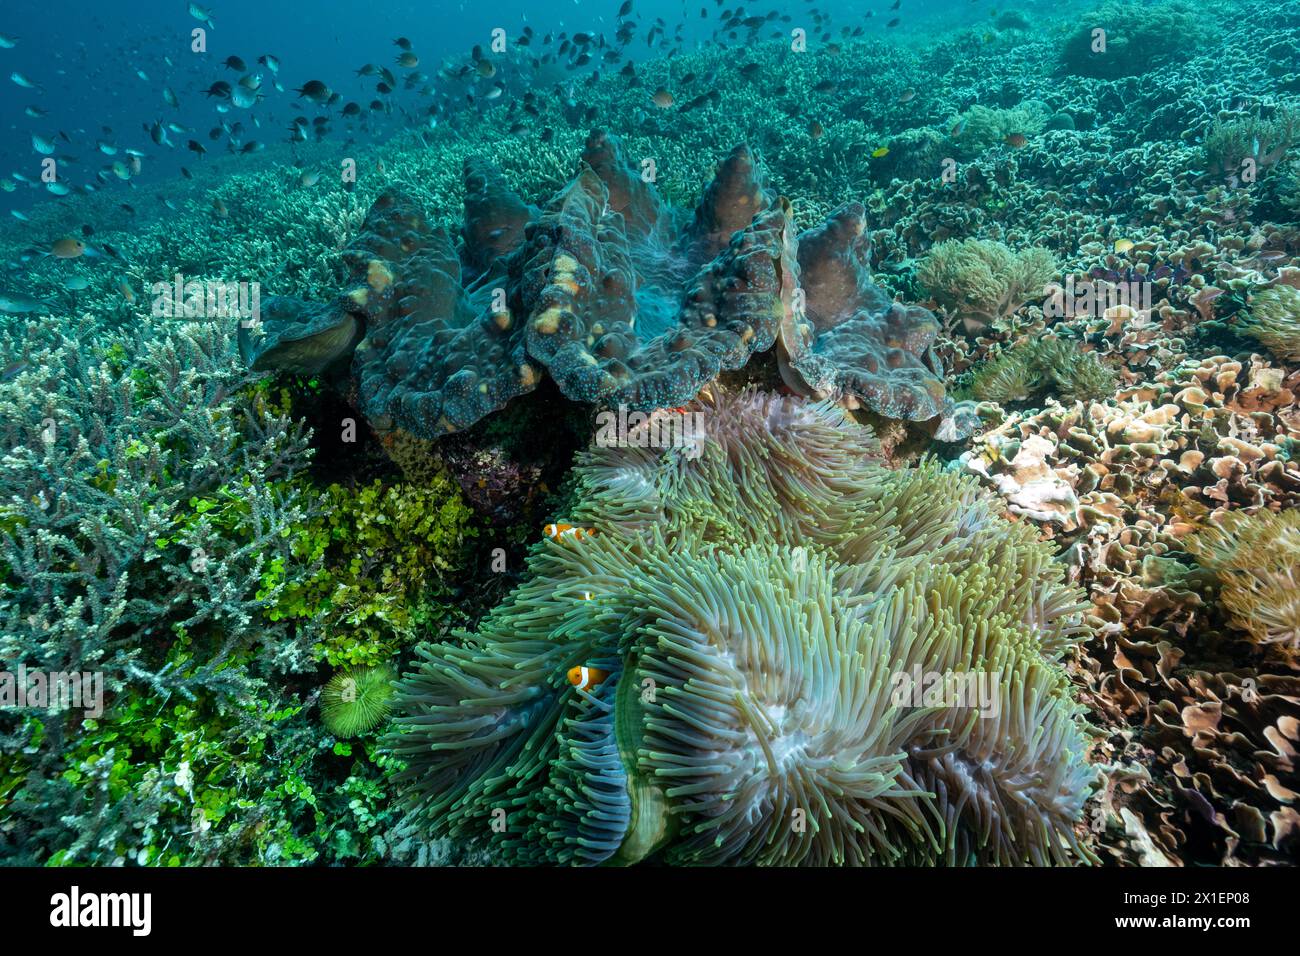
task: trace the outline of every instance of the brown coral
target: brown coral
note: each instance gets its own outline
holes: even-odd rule
[[[1295,758],[1300,735],[1300,679],[1284,639],[1281,625],[1294,602],[1279,555],[1294,542],[1293,515],[1300,504],[1300,465],[1292,455],[1300,430],[1294,407],[1300,376],[1255,358],[1249,363],[1219,356],[1185,363],[1119,393],[1115,401],[1011,413],[980,439],[965,463],[998,489],[1013,509],[1055,537],[1091,596],[1099,635],[1086,645],[1073,670],[1091,712],[1107,731],[1092,756],[1107,766],[1108,786],[1090,815],[1105,853],[1125,864],[1159,865],[1287,862],[1299,847],[1294,796],[1300,787]],[[1264,598],[1267,580],[1283,586]]]

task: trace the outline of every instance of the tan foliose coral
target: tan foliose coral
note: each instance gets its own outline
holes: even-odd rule
[[[734,370],[777,343],[785,382],[804,395],[866,407],[886,418],[935,423],[950,440],[968,429],[944,390],[941,367],[930,349],[939,327],[927,310],[895,303],[870,281],[863,206],[846,204],[822,226],[796,235],[789,204],[766,189],[764,172],[747,146],[737,147],[721,164],[692,216],[666,203],[613,136],[597,131],[588,138],[577,173],[540,211],[526,205],[481,159],[466,162],[466,207],[459,247],[410,200],[391,188],[379,197],[343,258],[352,276],[350,287],[327,307],[277,297],[261,325],[243,336],[244,353],[255,368],[314,373],[350,360],[362,409],[381,432],[396,427],[428,439],[466,428],[550,376],[570,399],[600,406],[648,410],[682,405],[723,371]]]
[[[1093,714],[1112,734],[1093,751],[1107,766],[1108,786],[1091,812],[1105,852],[1125,864],[1176,865],[1193,839],[1217,862],[1286,860],[1294,851],[1300,828],[1295,809],[1300,678],[1294,646],[1297,518],[1300,501],[1300,464],[1293,457],[1300,435],[1295,403],[1300,371],[1277,367],[1260,356],[1245,361],[1219,356],[1191,361],[1121,390],[1110,403],[1049,404],[1045,409],[1007,413],[981,406],[994,426],[978,439],[964,463],[1003,495],[1011,509],[1057,540],[1090,595],[1099,636],[1087,644],[1073,671]]]
[[[1047,409],[1008,413],[976,440],[974,448],[963,457],[967,466],[998,486],[1012,501],[1028,484],[1051,479],[1077,496],[1080,506],[1062,512],[1051,522],[1065,532],[1081,532],[1091,548],[1120,549],[1096,559],[1130,566],[1137,554],[1134,535],[1161,546],[1156,555],[1177,544],[1210,511],[1233,505],[1291,505],[1300,493],[1300,466],[1289,453],[1300,432],[1292,401],[1300,376],[1257,359],[1247,371],[1241,362],[1222,357],[1187,363],[1148,384],[1121,390],[1118,402],[1049,404]],[[1021,450],[1029,443],[1039,467],[1032,468]]]

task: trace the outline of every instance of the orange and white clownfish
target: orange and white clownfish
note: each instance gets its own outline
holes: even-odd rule
[[[580,689],[590,691],[605,681],[609,676],[608,672],[597,668],[586,666],[576,666],[567,671],[567,677],[570,684]]]
[[[556,541],[565,538],[570,538],[577,540],[594,536],[596,533],[595,529],[575,526],[563,523],[551,523],[544,526],[543,531],[544,536]]]

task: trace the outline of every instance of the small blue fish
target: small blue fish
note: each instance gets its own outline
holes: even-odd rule
[[[188,6],[188,11],[190,15],[210,29],[215,29],[211,11],[196,3],[191,2]]]
[[[2,370],[0,370],[0,382],[8,382],[13,380],[30,366],[26,360],[19,360],[7,366]]]
[[[51,307],[48,303],[22,293],[0,291],[0,312],[15,314],[24,314],[42,311],[48,311]]]

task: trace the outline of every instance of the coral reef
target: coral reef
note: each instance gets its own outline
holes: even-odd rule
[[[628,558],[608,557],[625,518],[556,502],[593,411],[584,348],[597,364],[599,335],[529,355],[525,249],[554,266],[560,238],[586,269],[583,231],[618,221],[629,262],[589,260],[633,279],[637,315],[608,342],[635,350],[677,319],[698,271],[683,264],[711,253],[739,270],[726,216],[694,215],[727,144],[748,142],[768,227],[736,252],[770,259],[781,237],[781,316],[767,351],[724,379],[818,387],[849,405],[887,401],[896,381],[917,400],[947,370],[949,388],[983,379],[982,434],[966,449],[902,440],[898,422],[878,424],[891,463],[930,450],[952,456],[1002,499],[1019,535],[1057,551],[1073,585],[1088,591],[1091,635],[1062,658],[1105,786],[1084,808],[1087,847],[1108,864],[1292,866],[1300,858],[1300,673],[1285,636],[1287,564],[1269,542],[1300,504],[1294,291],[1300,284],[1300,170],[1289,139],[1300,92],[1300,3],[1109,4],[1095,11],[1007,11],[963,26],[903,6],[901,29],[789,38],[736,39],[637,60],[633,70],[549,71],[530,101],[518,87],[371,139],[363,125],[332,141],[265,142],[246,156],[211,151],[190,176],[125,193],[111,184],[30,207],[0,224],[4,289],[37,300],[3,317],[0,398],[8,425],[0,529],[3,668],[104,663],[104,714],[0,710],[0,863],[179,865],[636,858],[618,815],[657,799],[622,753],[603,749],[638,666],[617,615],[635,599],[680,633],[704,632],[657,596],[813,632],[804,601],[822,601],[835,640],[865,631],[847,619],[840,547],[817,527],[897,527],[875,504],[798,521],[798,537],[775,511],[737,525],[749,500],[734,477],[693,494],[664,547],[716,535],[671,561],[649,544]],[[612,675],[584,691],[568,690],[562,660],[518,686],[541,687],[538,717],[494,692],[481,704],[533,722],[540,748],[563,758],[552,776],[520,750],[516,761],[473,766],[454,841],[397,832],[392,778],[403,762],[378,746],[374,730],[337,740],[323,728],[317,702],[334,668],[406,664],[414,641],[426,641],[444,676],[477,675],[476,647],[536,656],[504,633],[528,600],[552,622],[572,661]],[[893,303],[927,303],[918,272],[932,254],[967,240],[1050,251],[1062,287],[1100,280],[1130,287],[1133,303],[1051,309],[1034,288],[972,311],[953,287],[929,290],[965,334]],[[357,345],[381,325],[396,337],[417,309],[443,312],[457,325],[426,352],[408,349],[431,329],[411,329],[367,365],[372,401],[396,368],[418,386],[427,369],[455,413],[473,418],[489,381],[508,396],[527,361],[536,385],[458,433],[426,441],[368,405],[358,374]],[[248,280],[287,296],[262,300],[264,338],[244,346],[302,377],[247,377],[232,357],[226,328],[150,316],[150,286],[181,272],[190,280]],[[1032,368],[1004,361],[1028,343],[1066,341],[1117,377],[1109,393],[1030,389]],[[550,516],[577,517],[611,530],[577,545],[545,543],[520,596],[458,651],[434,647],[519,584],[520,551]],[[584,460],[585,489],[613,487],[593,508],[629,500],[662,466],[627,467],[641,452],[595,451]],[[702,787],[669,816],[691,827],[715,810],[726,853],[761,859],[688,760],[662,764]],[[870,828],[878,816],[819,818],[832,822],[813,838],[773,846],[770,859],[852,859],[853,846],[890,854],[856,833],[835,843],[852,819]],[[956,476],[871,472],[889,494],[912,487],[900,514],[928,513]],[[657,679],[674,680],[683,666],[719,672],[705,647],[678,635],[683,658],[648,650]],[[747,655],[725,673],[735,687],[747,663],[797,651],[735,627],[726,640]],[[674,830],[655,858],[709,859],[707,832]],[[481,328],[495,289],[518,290],[510,331]],[[600,576],[604,565],[688,569],[654,584]],[[340,448],[336,420],[364,406],[379,428]],[[827,749],[869,758],[889,740],[827,732]],[[906,374],[881,378],[872,397],[868,356],[889,369],[888,339],[901,342]],[[907,799],[935,833],[954,792]],[[845,665],[844,655],[786,668],[804,687]],[[48,239],[94,230],[72,261],[40,254]],[[572,185],[596,119],[623,138],[592,148],[585,184]],[[888,829],[897,861],[949,858]],[[772,784],[772,816],[822,792]],[[730,702],[711,711],[734,734],[748,733],[749,717]],[[882,594],[928,586],[907,561]],[[834,300],[863,297],[863,341]],[[1248,541],[1262,554],[1257,568],[1220,563]],[[729,209],[745,191],[718,188],[702,204]],[[509,836],[492,834],[487,807],[511,813]],[[489,548],[504,548],[506,571],[487,574]],[[589,288],[577,298],[584,328],[593,313]],[[339,161],[355,161],[357,181],[340,184]],[[736,782],[748,802],[766,773]],[[738,458],[747,475],[782,472]],[[672,696],[703,721],[698,697]],[[676,101],[666,109],[647,100],[663,89]]]
[[[593,533],[536,546],[525,584],[461,641],[424,645],[399,687],[391,746],[408,767],[398,775],[419,833],[485,840],[502,859],[520,862],[629,863],[650,857],[685,863],[1060,863],[1089,857],[1074,831],[1090,781],[1079,715],[1058,660],[1082,635],[1079,596],[1026,526],[1008,522],[970,480],[932,464],[895,473],[875,463],[872,435],[826,403],[747,392],[703,395],[692,411],[703,416],[708,438],[698,458],[678,449],[594,448],[579,461],[573,507],[563,518]],[[899,695],[900,680],[915,672],[961,682],[988,676],[988,697]]]
[[[1215,32],[1203,21],[1194,5],[1181,2],[1151,4],[1137,10],[1128,5],[1110,0],[1091,13],[1080,18],[1077,26],[1062,44],[1062,66],[1067,71],[1089,77],[1112,79],[1145,73],[1182,55],[1187,50],[1212,40]]]
[[[734,370],[778,342],[786,384],[810,396],[831,397],[901,420],[952,419],[952,406],[928,349],[939,328],[926,310],[897,304],[870,282],[864,208],[848,204],[815,229],[796,236],[789,204],[766,189],[765,176],[747,147],[737,147],[722,163],[691,218],[662,200],[613,136],[597,130],[587,140],[578,171],[536,217],[481,161],[467,162],[466,218],[459,251],[443,228],[432,226],[413,201],[390,189],[376,200],[358,237],[343,255],[352,277],[348,290],[326,307],[280,297],[269,302],[263,324],[240,331],[244,353],[254,368],[319,373],[351,355],[360,405],[378,431],[398,428],[427,440],[466,428],[551,376],[565,396],[576,401],[643,411],[682,405],[723,370]]]

